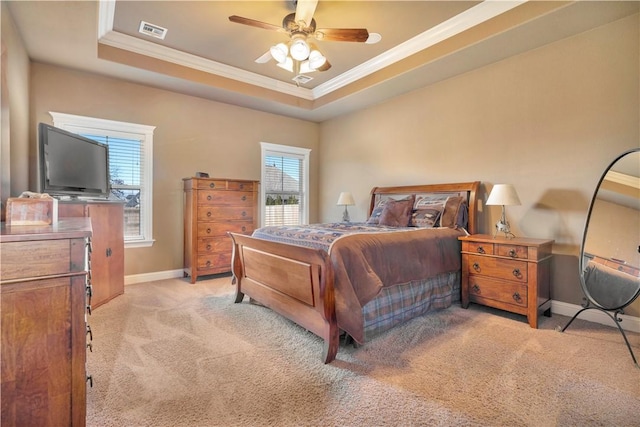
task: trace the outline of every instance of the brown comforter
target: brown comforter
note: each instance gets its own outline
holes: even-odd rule
[[[436,276],[441,273],[459,270],[461,266],[460,243],[457,238],[465,232],[448,228],[418,229],[410,232],[369,234],[354,234],[345,236],[335,241],[331,247],[329,253],[334,267],[335,275],[336,310],[338,325],[360,343],[364,342],[362,311],[363,306],[377,296],[383,287],[417,281]]]

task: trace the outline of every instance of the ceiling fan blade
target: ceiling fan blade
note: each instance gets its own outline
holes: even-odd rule
[[[316,69],[318,71],[326,71],[330,69],[331,67],[331,65],[329,61],[327,59],[324,64]]]
[[[329,28],[322,29],[318,29],[314,34],[314,38],[323,41],[338,41],[361,42],[366,42],[369,36],[367,29],[351,29]]]
[[[296,9],[295,18],[295,22],[299,23],[303,21],[302,27],[306,28],[310,26],[317,6],[318,0],[298,0]]]
[[[232,22],[246,25],[264,29],[282,32],[287,32],[280,26],[263,22],[247,18],[242,17],[235,15],[231,15],[233,16],[229,16],[229,20]]]
[[[268,49],[268,51],[256,59],[255,62],[260,64],[269,62],[272,58],[271,52]]]

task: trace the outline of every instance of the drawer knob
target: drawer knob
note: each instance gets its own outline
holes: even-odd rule
[[[215,187],[215,183],[212,182],[209,184],[210,188],[214,188]]]
[[[211,217],[212,214],[209,210],[207,213],[207,217]]]
[[[211,229],[209,228],[207,228],[206,231],[207,234],[210,234],[211,233]]]
[[[247,215],[245,211],[243,211],[241,215],[244,217]]]
[[[246,196],[243,195],[241,198],[242,201],[246,201]]]
[[[242,231],[245,232],[246,230],[246,226],[242,226]]]
[[[522,301],[522,299],[519,293],[517,292],[515,292],[512,296],[515,301],[519,303],[523,302]]]
[[[212,200],[212,196],[210,195],[208,195],[207,198],[208,201],[211,201]]]
[[[481,246],[480,245],[477,249],[477,253],[484,254],[485,254],[485,251],[483,247]]]
[[[514,269],[512,273],[515,277],[520,278],[522,278],[522,274],[520,270],[521,269],[515,268],[517,269]]]
[[[475,283],[472,287],[472,291],[477,294],[481,293],[480,292],[480,287],[476,284]]]
[[[206,266],[209,267],[211,266],[211,262],[209,259],[206,263]]]
[[[207,250],[211,250],[212,248],[211,244],[207,244],[206,248]]]
[[[472,266],[473,269],[478,272],[480,271],[480,267],[478,263],[474,263]]]
[[[508,254],[509,254],[510,257],[515,258],[517,254],[515,249],[511,249]]]

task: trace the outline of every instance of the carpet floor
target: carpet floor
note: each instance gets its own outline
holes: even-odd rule
[[[562,334],[554,329],[570,320],[564,316],[543,317],[537,330],[530,328],[524,317],[472,304],[468,310],[456,306],[417,318],[381,335],[360,347],[341,345],[335,361],[325,366],[321,361],[322,340],[266,308],[247,302],[233,304],[234,290],[230,277],[219,277],[191,284],[185,279],[173,279],[126,286],[125,294],[96,309],[88,319],[93,331],[93,351],[87,355],[87,369],[95,383],[87,392],[87,426],[532,426],[640,426],[640,369],[636,368],[618,330],[578,319]],[[636,355],[640,355],[640,334],[628,334]]]

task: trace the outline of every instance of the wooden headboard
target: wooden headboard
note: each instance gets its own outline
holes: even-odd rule
[[[371,190],[370,205],[368,215],[369,217],[376,205],[376,201],[382,196],[392,196],[395,198],[399,196],[415,194],[440,193],[466,193],[468,205],[468,223],[467,230],[470,234],[474,234],[478,232],[477,198],[480,182],[475,180],[474,182],[460,183],[429,184],[425,185],[396,186],[392,187],[375,187]]]

